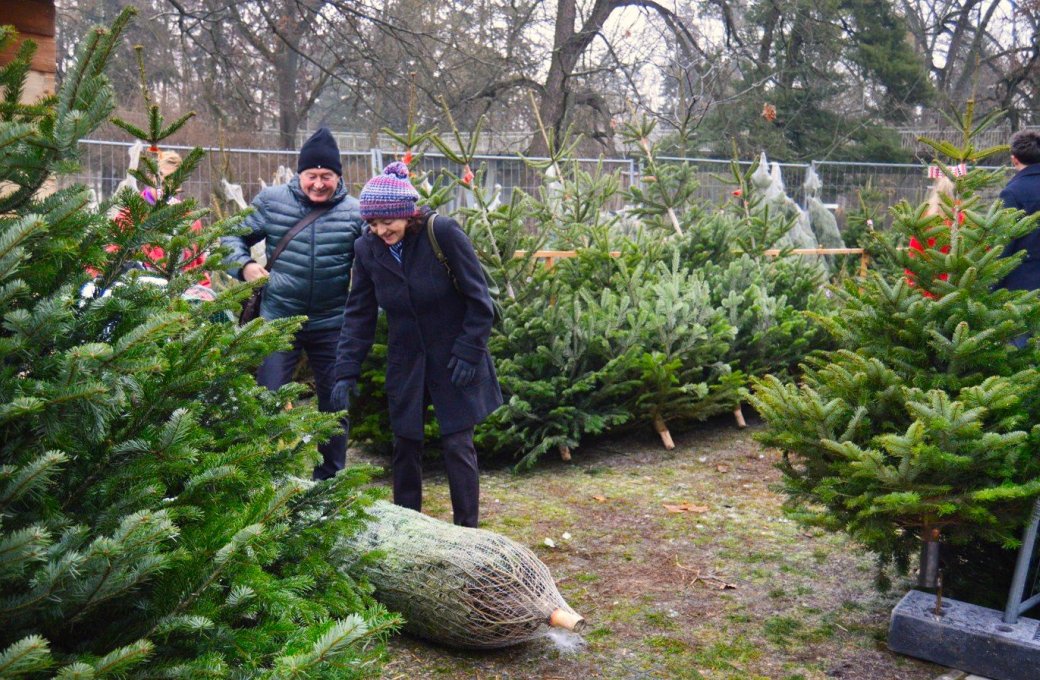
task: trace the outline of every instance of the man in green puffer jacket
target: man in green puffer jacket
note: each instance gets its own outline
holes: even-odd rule
[[[277,352],[266,358],[256,375],[258,383],[274,391],[291,381],[302,352],[306,352],[315,380],[319,411],[333,412],[329,395],[335,383],[333,372],[344,305],[348,292],[355,240],[363,228],[358,201],[347,193],[342,177],[342,168],[338,146],[328,128],[321,128],[305,142],[300,151],[296,176],[288,184],[269,187],[261,191],[252,202],[254,210],[243,223],[250,231],[242,236],[223,237],[222,242],[232,250],[228,258],[231,275],[245,281],[268,277],[259,314],[267,320],[299,315],[308,317],[290,350]],[[329,479],[345,466],[347,423],[344,418],[344,432],[319,446],[324,461],[313,470],[314,479]],[[327,207],[326,211],[289,241],[270,272],[250,257],[251,246],[266,238],[266,255],[269,259],[282,237],[313,210]]]

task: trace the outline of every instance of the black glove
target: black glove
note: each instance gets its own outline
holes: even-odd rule
[[[336,382],[330,394],[330,405],[333,411],[341,411],[349,409],[350,405],[350,396],[354,389],[356,384],[356,380],[346,379],[341,379]]]
[[[454,386],[458,388],[463,388],[472,383],[476,375],[476,366],[453,355],[448,364],[449,370],[452,370],[451,381]]]

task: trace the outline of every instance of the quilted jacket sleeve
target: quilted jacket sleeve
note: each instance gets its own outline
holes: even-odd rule
[[[228,274],[242,281],[241,269],[253,259],[250,252],[251,247],[265,238],[267,234],[266,229],[268,223],[266,191],[261,191],[254,199],[252,203],[252,210],[246,217],[242,226],[245,231],[241,234],[222,237],[220,242],[231,251],[224,260],[229,264]]]

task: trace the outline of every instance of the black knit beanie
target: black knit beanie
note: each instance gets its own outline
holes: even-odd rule
[[[323,127],[316,131],[302,146],[299,153],[297,172],[301,173],[309,169],[330,169],[338,175],[342,175],[342,168],[339,149],[337,144],[329,129]]]

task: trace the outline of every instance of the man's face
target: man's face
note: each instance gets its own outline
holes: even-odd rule
[[[300,175],[300,186],[305,195],[314,203],[321,203],[329,200],[337,188],[340,176],[329,169],[305,169]]]

